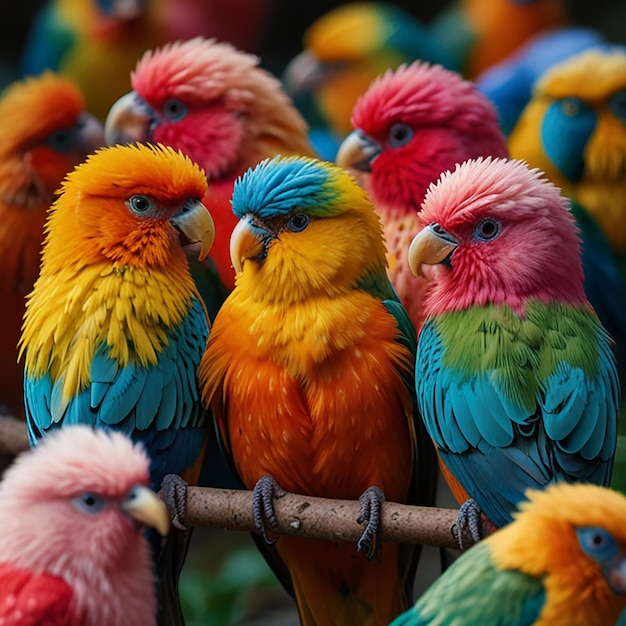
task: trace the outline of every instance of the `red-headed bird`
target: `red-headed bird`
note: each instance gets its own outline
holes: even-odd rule
[[[224,284],[229,292],[234,285],[235,273],[231,264],[228,246],[230,235],[237,221],[231,210],[230,201],[235,179],[263,159],[277,154],[290,155],[313,155],[313,150],[308,142],[307,125],[284,92],[278,79],[260,67],[258,57],[238,50],[229,44],[210,39],[196,38],[186,41],[173,43],[143,54],[131,76],[132,92],[123,97],[113,106],[106,119],[105,128],[107,143],[149,142],[167,145],[188,155],[204,169],[210,187],[203,201],[215,220],[216,240],[210,255]],[[211,317],[219,307],[208,304]]]
[[[164,535],[169,530],[169,517],[165,505],[149,487],[149,460],[142,446],[134,444],[121,433],[102,431],[83,426],[72,426],[55,432],[39,446],[21,454],[4,475],[0,490],[0,516],[3,528],[0,534],[0,623],[6,626],[131,626],[156,624],[156,604],[152,567],[148,545],[141,532],[143,526],[152,526]]]
[[[565,196],[536,169],[530,170],[524,162],[502,159],[478,159],[465,162],[429,189],[420,216],[423,228],[413,240],[408,255],[412,272],[429,277],[433,283],[424,302],[427,317],[419,337],[416,370],[416,388],[419,407],[447,474],[453,492],[461,503],[470,497],[495,527],[505,526],[528,488],[540,489],[553,482],[587,482],[607,486],[613,472],[620,391],[612,343],[584,293],[579,236]]]
[[[455,165],[467,159],[482,156],[507,157],[506,141],[499,127],[495,108],[487,98],[478,92],[474,84],[465,80],[456,72],[422,62],[417,62],[380,75],[358,101],[352,113],[353,132],[345,139],[337,155],[336,163],[350,171],[368,192],[382,221],[389,255],[389,274],[391,281],[418,331],[423,320],[422,303],[425,281],[416,282],[408,267],[407,254],[411,239],[420,227],[417,215],[429,185],[437,180],[442,172],[454,169]]]
[[[413,380],[415,333],[386,276],[386,257],[381,225],[366,194],[349,174],[332,164],[306,158],[273,158],[248,171],[234,186],[233,209],[239,221],[231,239],[232,261],[238,270],[236,287],[218,312],[201,366],[203,397],[213,410],[223,444],[245,486],[256,491],[255,513],[268,496],[268,475],[289,491],[320,497],[361,499],[363,519],[368,522],[357,551],[353,545],[282,536],[275,545],[279,561],[286,570],[281,580],[287,589],[295,590],[301,622],[306,626],[338,624],[386,624],[408,606],[420,547],[377,542],[381,499],[425,505],[433,505],[436,475],[434,451],[416,411]],[[266,555],[272,546],[260,546]]]
[[[102,124],[86,111],[82,94],[73,82],[49,71],[40,76],[14,82],[2,94],[0,98],[0,248],[0,327],[0,404],[5,405],[14,415],[23,416],[23,368],[18,362],[18,344],[25,307],[25,297],[31,290],[39,272],[44,226],[48,210],[65,175],[94,149],[105,144]]]

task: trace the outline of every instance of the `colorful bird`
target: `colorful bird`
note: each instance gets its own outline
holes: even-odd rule
[[[283,82],[288,93],[305,116],[311,127],[312,140],[322,158],[333,160],[341,141],[351,130],[350,119],[352,110],[359,96],[364,93],[375,78],[387,70],[418,59],[454,69],[461,69],[454,62],[453,56],[415,15],[392,3],[362,1],[345,3],[333,8],[313,22],[303,34],[303,50],[288,63],[283,74]]]
[[[204,201],[215,221],[216,240],[210,255],[228,292],[234,285],[235,273],[231,265],[228,244],[231,233],[237,221],[229,205],[235,179],[263,159],[279,153],[285,155],[312,155],[313,151],[308,141],[306,124],[282,89],[280,81],[259,66],[259,57],[241,52],[228,44],[211,39],[196,38],[188,41],[173,43],[143,55],[131,76],[133,91],[120,99],[111,109],[104,125],[108,144],[135,142],[163,143],[181,151],[204,168],[210,187]],[[216,305],[206,302],[212,319],[226,293]]]
[[[50,69],[74,81],[85,95],[87,109],[103,122],[110,107],[129,87],[129,75],[137,60],[146,50],[165,43],[169,37],[165,24],[160,0],[49,0],[44,3],[33,21],[22,50],[18,71],[20,76],[36,75],[46,69]]]
[[[525,108],[509,139],[511,157],[524,160],[534,167],[539,167],[572,201],[583,241],[583,263],[585,267],[585,289],[601,320],[614,340],[621,381],[626,381],[626,311],[623,305],[626,295],[626,181],[622,173],[626,165],[626,48],[594,48],[571,57],[552,66],[535,85],[532,99]]]
[[[503,527],[528,488],[540,489],[555,481],[586,482],[608,486],[613,468],[620,390],[611,342],[584,294],[579,237],[565,197],[538,171],[519,161],[489,158],[465,161],[428,190],[420,215],[423,227],[409,248],[409,263],[414,274],[432,279],[424,303],[427,317],[419,338],[416,371],[416,388],[419,407],[437,449],[452,490],[460,503],[471,498],[492,525]],[[473,503],[461,508],[459,523],[475,521]]]
[[[591,28],[577,26],[557,28],[542,32],[533,37],[507,57],[479,74],[475,79],[478,89],[493,101],[497,109],[501,126],[505,134],[509,135],[517,122],[521,113],[532,97],[532,90],[536,81],[553,65],[588,48],[607,45],[605,35],[599,31]]]
[[[165,505],[149,487],[149,460],[142,446],[134,444],[121,433],[96,430],[83,425],[59,429],[35,448],[21,454],[4,474],[0,489],[0,516],[3,528],[0,538],[0,623],[9,626],[96,626],[113,623],[118,626],[154,625],[156,612],[152,567],[148,545],[140,531],[143,526],[151,526],[164,535],[169,531],[169,517]]]
[[[469,79],[474,79],[484,71],[506,58],[532,38],[540,33],[569,25],[571,21],[568,10],[567,3],[563,0],[456,0],[446,9],[440,12],[430,24],[430,28],[435,36],[450,50],[459,66],[459,70]]]
[[[28,432],[32,444],[58,427],[80,423],[119,430],[143,444],[151,458],[150,478],[152,488],[157,490],[166,474],[183,474],[187,481],[196,484],[209,429],[207,412],[200,402],[197,375],[208,334],[207,314],[190,272],[185,252],[206,256],[215,236],[211,216],[200,201],[207,189],[205,173],[191,160],[170,148],[138,145],[109,147],[96,152],[67,176],[47,222],[41,272],[28,299],[20,350],[25,364],[25,397]]]
[[[520,625],[587,626],[594,624],[615,624],[619,613],[626,605],[626,534],[623,523],[626,512],[626,499],[620,494],[599,486],[557,484],[540,491],[528,491],[528,499],[514,515],[514,521],[464,553],[422,596],[414,607],[394,621],[391,626],[420,626],[435,625],[476,626],[480,624]]]
[[[626,50],[618,47],[613,49],[590,49],[569,58],[551,67],[535,85],[532,99],[524,110],[509,139],[509,149],[514,158],[523,159],[533,166],[538,167],[568,196],[585,208],[600,225],[626,270],[626,180],[622,174],[626,160]]]
[[[455,165],[467,159],[482,156],[507,157],[506,141],[499,127],[496,112],[491,102],[477,91],[474,84],[465,80],[457,73],[439,66],[416,62],[385,73],[376,79],[358,102],[352,113],[353,132],[344,140],[336,158],[337,164],[349,170],[368,192],[382,221],[389,254],[389,276],[416,329],[420,328],[423,321],[422,303],[426,280],[415,281],[408,266],[407,252],[412,238],[420,226],[417,214],[429,185],[437,180],[442,171],[454,169]]]
[[[31,290],[38,275],[46,215],[65,174],[86,157],[88,153],[105,144],[102,124],[86,111],[82,95],[74,83],[51,72],[46,72],[39,76],[12,83],[0,96],[0,248],[0,327],[0,403],[16,416],[24,417],[23,394],[23,367],[18,362],[18,344],[25,307],[25,297]]]
[[[232,208],[240,220],[231,237],[232,262],[238,271],[236,287],[218,312],[200,369],[204,400],[213,409],[222,442],[245,486],[256,491],[255,510],[257,516],[272,494],[270,476],[288,491],[320,497],[361,499],[363,521],[368,523],[357,552],[354,545],[282,536],[273,547],[265,545],[263,552],[274,551],[273,568],[284,568],[283,584],[295,594],[302,624],[384,624],[404,610],[410,600],[419,547],[377,542],[381,498],[430,506],[434,500],[436,461],[433,448],[415,408],[413,369],[415,333],[385,274],[386,256],[380,223],[366,194],[351,176],[334,165],[312,159],[291,157],[265,160],[235,183]]]

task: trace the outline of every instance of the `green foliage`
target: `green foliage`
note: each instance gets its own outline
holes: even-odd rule
[[[279,584],[255,546],[239,548],[230,553],[214,573],[194,567],[184,569],[180,581],[180,596],[187,626],[225,626],[236,623],[248,612],[251,598],[259,590],[279,588]]]

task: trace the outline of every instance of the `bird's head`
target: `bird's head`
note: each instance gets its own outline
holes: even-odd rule
[[[418,210],[429,184],[438,178],[440,173],[467,159],[482,156],[504,157],[508,155],[504,137],[499,127],[495,108],[486,97],[479,93],[474,84],[465,80],[457,73],[439,66],[417,61],[410,65],[402,65],[396,71],[389,70],[375,80],[370,87],[359,99],[352,113],[352,124],[354,131],[343,141],[336,158],[337,164],[350,170],[369,192],[377,208],[413,212]]]
[[[69,578],[85,577],[89,580],[89,570],[95,568],[110,571],[121,565],[129,553],[133,555],[141,528],[154,526],[162,535],[168,532],[170,519],[165,505],[149,487],[149,460],[142,446],[133,444],[128,437],[117,431],[96,430],[81,425],[68,426],[53,432],[29,451],[22,454],[6,473],[0,491],[0,508],[4,520],[11,516],[10,525],[18,530],[12,538],[13,545],[2,546],[2,555],[17,564],[43,570]]]
[[[529,168],[521,161],[486,158],[466,161],[451,172],[444,173],[436,184],[431,185],[423,203],[419,217],[423,227],[413,240],[408,253],[410,268],[415,275],[422,275],[432,280],[433,284],[425,305],[429,314],[492,304],[507,304],[520,314],[524,313],[527,298],[538,298],[543,301],[557,300],[572,303],[584,302],[579,236],[567,201],[539,170]]]
[[[409,10],[388,2],[345,2],[324,13],[307,28],[303,36],[303,50],[287,64],[283,78],[287,91],[297,101],[307,102],[311,98],[313,105],[329,128],[341,138],[351,131],[350,114],[359,96],[366,91],[372,81],[386,70],[417,59],[423,59],[435,63],[452,64],[452,56],[429,29]]]
[[[199,37],[187,41],[170,43],[159,49],[147,51],[139,61],[131,77],[133,91],[119,99],[110,110],[105,123],[106,140],[108,144],[139,142],[163,143],[187,154],[203,168],[210,181],[235,177],[266,156],[278,153],[310,153],[306,124],[282,89],[279,81],[259,66],[259,57],[239,51],[229,44]]]
[[[581,182],[592,185],[616,183],[623,187],[626,174],[626,50],[617,47],[613,49],[591,49],[572,56],[551,67],[535,85],[532,98],[524,110],[510,137],[509,146],[512,155],[541,167],[556,184],[567,190]]]
[[[2,94],[0,105],[0,200],[7,204],[24,208],[43,207],[46,211],[65,175],[91,152],[104,144],[104,133],[102,124],[93,116],[86,111],[83,96],[75,83],[50,71],[46,71],[40,75],[12,83]]]
[[[597,485],[557,483],[542,490],[530,490],[526,493],[528,500],[520,503],[520,511],[514,515],[513,523],[490,538],[494,559],[502,569],[518,569],[534,577],[541,578],[548,589],[558,589],[562,602],[567,602],[569,594],[572,602],[594,598],[593,602],[602,604],[604,609],[610,608],[617,614],[626,604],[626,534],[622,515],[626,513],[626,498],[618,492]]]
[[[212,247],[215,231],[210,213],[200,201],[207,189],[206,179],[201,169],[188,158],[170,148],[162,146],[139,145],[109,147],[97,151],[68,175],[62,186],[62,193],[52,207],[48,223],[48,234],[44,251],[44,264],[58,262],[71,258],[76,259],[76,249],[80,250],[80,262],[87,264],[106,261],[119,266],[165,267],[173,258],[184,258],[183,251],[204,258]]]
[[[253,294],[257,300],[269,299],[286,303],[304,300],[319,294],[332,295],[361,287],[379,290],[386,297],[390,297],[386,271],[385,249],[380,223],[366,194],[349,174],[332,164],[303,157],[275,157],[246,172],[235,184],[232,201],[233,211],[240,220],[231,236],[231,258],[237,274],[237,286]]]

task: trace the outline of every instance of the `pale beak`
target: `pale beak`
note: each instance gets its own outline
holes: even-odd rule
[[[620,595],[626,595],[626,558],[620,550],[620,553],[605,571],[606,580],[609,586],[614,593]]]
[[[118,144],[143,143],[150,141],[151,137],[150,127],[154,119],[153,111],[135,91],[131,91],[116,101],[110,109],[105,120],[104,131],[106,144],[110,146]]]
[[[79,138],[80,150],[84,157],[91,153],[97,149],[104,146],[105,142],[104,129],[102,122],[93,115],[84,111],[79,117],[76,124],[76,128]]]
[[[321,85],[329,78],[329,74],[326,68],[314,55],[307,51],[302,51],[289,62],[284,71],[282,81],[288,94],[292,97],[296,98],[313,91]]]
[[[127,497],[121,505],[122,510],[132,517],[139,525],[155,528],[160,534],[164,536],[169,532],[170,524],[170,518],[165,504],[155,492],[142,485],[135,485],[130,490]]]
[[[179,233],[179,237],[186,253],[195,255],[201,261],[207,257],[215,240],[215,226],[211,214],[202,202],[196,199],[189,199],[182,208],[170,221]]]
[[[461,243],[456,238],[446,231],[438,223],[432,223],[422,229],[414,238],[409,248],[408,255],[409,266],[412,272],[416,277],[425,275],[421,265],[435,265],[441,263],[447,259]]]
[[[345,138],[341,144],[335,158],[335,163],[340,167],[347,169],[353,169],[365,172],[371,172],[371,165],[373,160],[379,155],[382,150],[381,145],[373,139],[367,135],[360,129],[356,129]]]
[[[230,240],[230,251],[231,261],[237,275],[242,271],[244,260],[263,257],[267,250],[267,244],[270,238],[273,236],[271,232],[255,223],[254,218],[250,215],[244,215],[240,220],[232,232]]]

